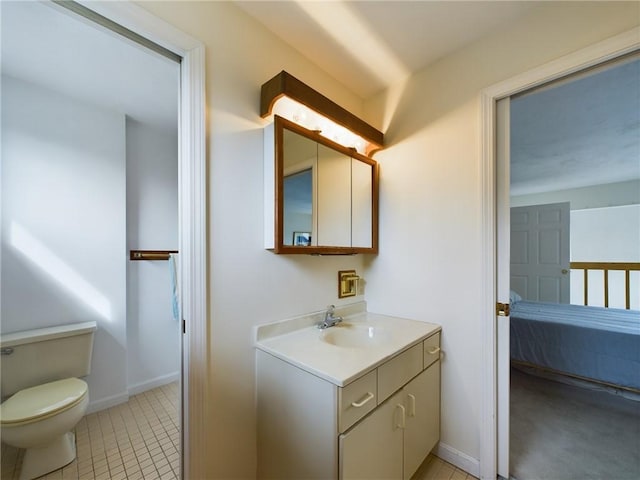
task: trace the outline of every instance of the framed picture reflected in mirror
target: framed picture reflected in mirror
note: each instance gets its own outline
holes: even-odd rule
[[[298,232],[294,231],[293,234],[293,245],[296,246],[311,246],[311,233],[309,232]]]

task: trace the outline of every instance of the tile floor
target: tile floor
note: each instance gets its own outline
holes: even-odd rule
[[[76,427],[77,457],[72,463],[61,469],[39,478],[42,480],[151,480],[180,479],[180,470],[178,404],[178,383],[176,382],[131,397],[128,402],[84,417]],[[411,480],[477,480],[477,478],[430,454]],[[17,479],[20,473],[23,451],[2,443],[1,461],[1,479]]]
[[[429,455],[410,480],[477,480],[477,478],[471,475],[449,463],[433,455]]]
[[[177,382],[141,393],[130,398],[128,402],[84,417],[75,428],[77,447],[77,458],[72,463],[61,469],[39,478],[43,480],[98,480],[141,479],[148,480],[157,479],[168,480],[180,478],[180,440],[178,410],[179,388]],[[17,479],[21,468],[23,451],[3,444],[1,455],[1,479]]]

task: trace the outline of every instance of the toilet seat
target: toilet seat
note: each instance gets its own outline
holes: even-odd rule
[[[87,396],[88,388],[86,382],[77,378],[68,378],[21,390],[16,393],[0,405],[0,424],[4,427],[11,427],[36,422],[63,412],[80,403]]]

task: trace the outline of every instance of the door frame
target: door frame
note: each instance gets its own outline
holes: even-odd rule
[[[498,343],[506,340],[498,335],[496,302],[509,303],[509,297],[502,298],[498,296],[497,243],[503,244],[504,239],[498,242],[497,207],[497,189],[508,190],[510,186],[497,183],[496,134],[496,104],[498,100],[585,69],[640,49],[640,26],[567,55],[487,88],[480,93],[481,125],[481,152],[480,156],[482,241],[482,305],[481,309],[482,335],[482,395],[480,437],[480,478],[485,479],[496,479],[498,472],[498,423],[500,412],[497,407],[499,390],[504,392],[506,386],[498,383]],[[502,442],[503,447],[508,448],[508,442]],[[508,456],[508,451],[499,453]]]
[[[207,320],[207,273],[206,235],[207,231],[206,210],[205,49],[203,43],[130,1],[116,2],[97,2],[78,0],[80,4],[145,38],[160,45],[181,57],[178,130],[179,154],[178,164],[179,246],[180,257],[178,277],[180,290],[181,314],[185,325],[182,337],[181,382],[181,468],[182,478],[206,478],[207,441],[207,423],[206,403],[208,388],[207,358],[209,334]]]

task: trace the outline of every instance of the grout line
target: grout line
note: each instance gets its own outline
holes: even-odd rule
[[[165,478],[176,479],[180,463],[179,447],[174,445],[172,438],[178,428],[178,386],[176,382],[132,396],[128,402],[84,416],[75,427],[77,450],[77,458],[67,466],[43,476],[38,480],[47,480],[128,479]],[[17,479],[20,472],[24,451],[2,443],[0,463],[2,479]],[[176,397],[172,402],[172,395]]]

